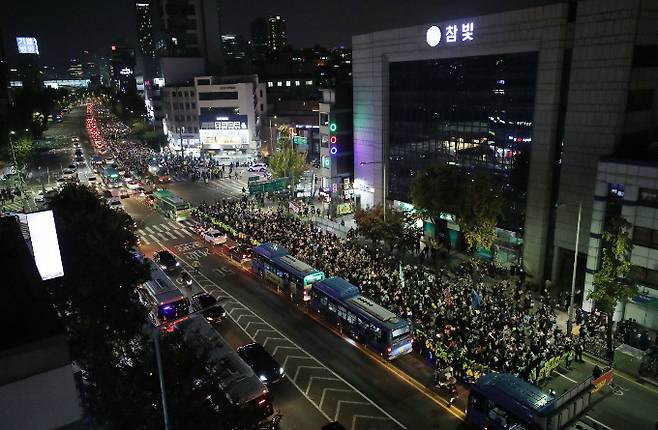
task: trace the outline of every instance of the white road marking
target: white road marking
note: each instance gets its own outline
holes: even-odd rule
[[[328,391],[337,392],[354,392],[351,390],[335,388],[326,388],[324,389],[323,389],[321,398],[319,403],[319,407],[321,408],[325,398],[325,396]]]
[[[312,360],[312,358],[306,356],[302,356],[288,355],[285,359],[283,365],[284,369],[285,368],[288,361],[288,359],[297,359]]]
[[[554,371],[560,376],[566,379],[575,384],[576,384],[579,382],[567,376],[556,370]]]
[[[268,332],[277,333],[274,330],[270,329],[257,329],[255,333],[253,335],[254,338],[256,338],[260,332]]]
[[[150,242],[146,237],[145,235],[140,235],[141,240],[144,244],[149,245],[150,243]]]
[[[161,233],[164,231],[162,230],[155,224],[151,226],[153,229],[160,233]]]
[[[173,235],[170,231],[166,231],[162,234],[165,234],[169,236],[170,236],[171,239],[176,239],[177,237]]]
[[[308,394],[312,385],[315,380],[322,380],[335,381],[339,381],[339,379],[331,377],[315,376],[311,376],[308,383],[305,393],[308,397]]]
[[[300,373],[300,370],[305,369],[324,369],[323,367],[313,366],[298,366],[295,373],[294,377],[292,378],[295,383]]]
[[[587,418],[598,425],[608,430],[614,430],[614,429],[610,427],[595,419],[588,415],[585,415],[584,418]]]
[[[148,226],[143,229],[146,231],[148,231],[148,233],[152,234],[155,232]]]
[[[265,347],[270,340],[282,340],[286,341],[288,340],[283,338],[277,337],[267,337],[262,344],[263,347]],[[253,336],[256,337],[256,335]]]
[[[149,235],[148,235],[152,242],[158,243],[159,242],[157,237],[151,234]],[[163,247],[164,249],[164,245],[160,245]]]
[[[171,230],[170,233],[173,233],[180,238],[184,238],[187,237],[183,234],[182,234],[181,230]]]
[[[335,414],[334,421],[338,421],[338,418],[342,404],[355,404],[370,405],[367,403],[358,401],[340,400],[339,400],[337,404],[337,409]]]

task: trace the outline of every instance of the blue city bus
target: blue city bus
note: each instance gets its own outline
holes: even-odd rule
[[[411,323],[399,317],[392,312],[359,293],[359,288],[339,277],[330,277],[313,284],[311,291],[311,299],[310,306],[326,320],[338,326],[341,331],[375,351],[388,360],[404,355],[412,351],[412,327]]]
[[[479,377],[471,387],[466,413],[466,420],[478,428],[492,430],[535,430],[546,429],[550,418],[555,410],[555,398],[538,387],[527,382],[511,374],[499,373],[490,373]]]
[[[279,290],[283,290],[289,295],[291,299],[299,303],[310,300],[309,292],[313,283],[318,281],[324,279],[324,273],[297,259],[288,253],[287,249],[275,243],[265,243],[253,248],[251,265],[253,272],[262,277]]]
[[[110,167],[104,167],[102,175],[105,183],[108,188],[116,188],[120,187],[122,183],[122,179],[117,169]]]

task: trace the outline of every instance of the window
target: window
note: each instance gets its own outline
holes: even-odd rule
[[[654,89],[642,89],[640,90],[633,90],[629,91],[627,105],[627,112],[634,112],[648,110],[652,109],[654,96]]]
[[[210,85],[210,79],[198,79],[197,81],[197,85]]]
[[[633,243],[641,246],[650,247],[652,239],[652,230],[647,228],[639,227],[635,226],[633,233]]]
[[[175,98],[176,97],[176,93],[174,90],[171,94],[172,98]]]
[[[274,86],[274,83],[270,81],[271,82],[267,82],[267,87],[270,88]]]
[[[648,189],[644,188],[640,188],[639,192],[638,203],[640,205],[649,207],[658,208],[658,190]]]
[[[302,83],[298,80],[295,81],[295,86],[300,86],[301,84]]]
[[[354,324],[356,321],[356,315],[348,311],[347,314],[347,320],[349,324]]]
[[[191,103],[191,108],[194,109],[196,109],[196,103],[194,102]]]
[[[331,301],[329,301],[328,304],[328,309],[332,312],[336,312],[336,305]]]
[[[177,95],[178,93],[178,97],[182,97],[182,91],[178,91]]]
[[[342,307],[343,306],[338,306],[337,311],[338,316],[343,319],[346,320],[347,318],[347,313],[346,308]]]
[[[277,87],[282,87],[283,85],[284,84],[280,81],[277,82]]]
[[[193,97],[195,96],[195,91],[193,90],[191,91],[190,92],[190,96]]]
[[[238,100],[238,92],[203,92],[199,94],[199,100]]]
[[[320,119],[320,125],[325,125],[325,126],[329,124],[329,114],[325,112],[321,112],[319,117]]]
[[[306,80],[305,83],[308,86],[313,85],[313,81],[311,80]]]
[[[262,103],[260,103],[260,112],[264,112],[264,108]]]
[[[184,97],[188,97],[188,91],[184,91]]]
[[[638,284],[643,285],[649,286],[654,288],[658,288],[658,270],[653,270],[638,266],[631,266],[631,270],[630,272],[631,276]]]
[[[290,87],[291,85],[291,81],[286,81],[285,83],[286,87]]]
[[[262,89],[260,90],[259,91],[259,97],[262,98],[263,98],[263,93]]]
[[[637,45],[634,47],[633,58],[633,67],[658,67],[658,45]]]
[[[189,102],[185,102],[185,108],[188,109],[190,108],[190,104]]]
[[[658,249],[658,230],[635,226],[633,233],[633,242],[634,244],[651,248]]]

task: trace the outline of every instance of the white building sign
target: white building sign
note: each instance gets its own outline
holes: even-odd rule
[[[464,23],[446,25],[443,30],[439,27],[435,25],[428,28],[426,32],[426,42],[430,47],[434,47],[438,46],[443,38],[445,44],[450,44],[462,42],[469,42],[474,40],[474,26],[473,22],[466,22]]]
[[[247,126],[245,122],[237,121],[218,121],[214,123],[214,128],[218,130],[246,130]]]

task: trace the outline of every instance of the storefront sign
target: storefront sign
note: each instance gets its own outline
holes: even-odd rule
[[[451,44],[461,42],[469,42],[474,40],[474,26],[473,22],[466,22],[458,24],[450,24],[444,27],[443,29],[435,25],[428,28],[426,32],[426,43],[431,47],[436,47],[443,41],[444,44]]]

